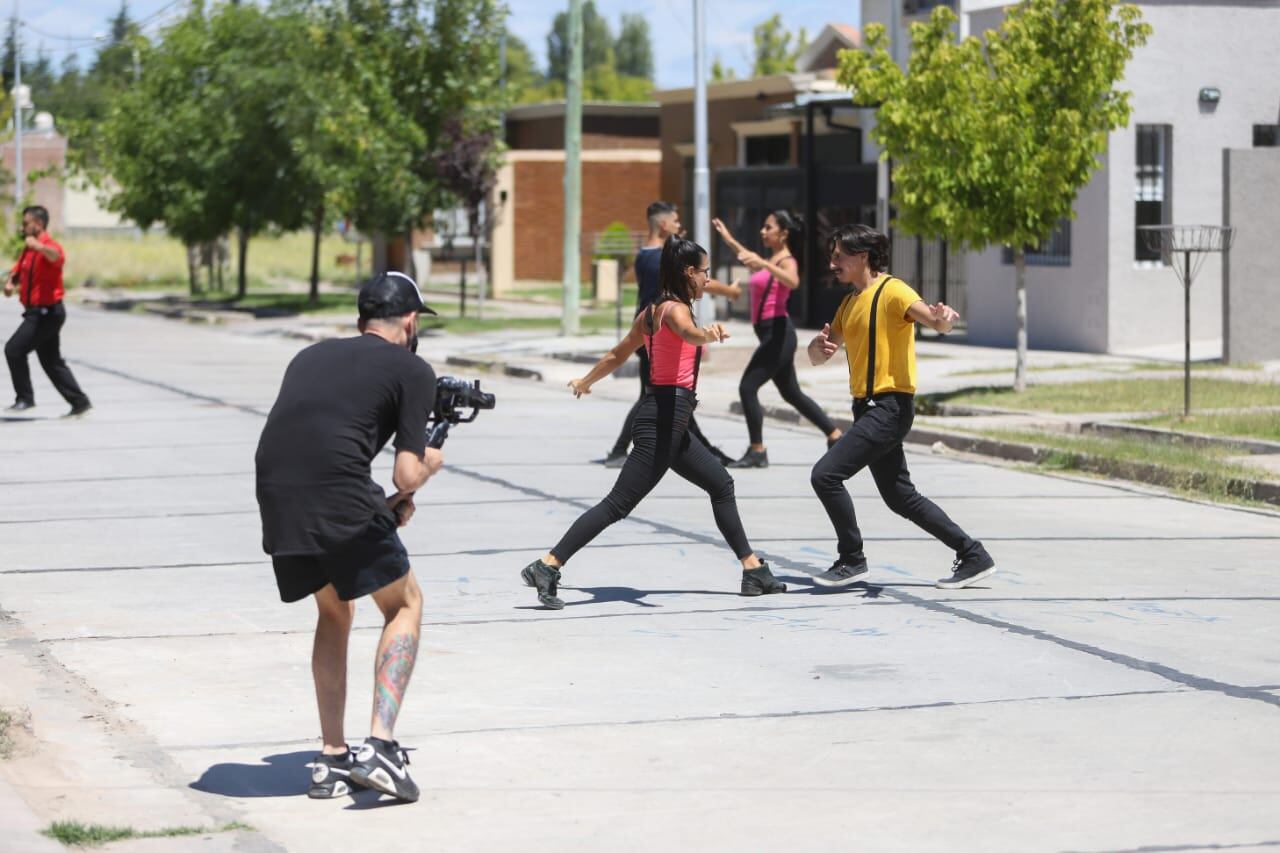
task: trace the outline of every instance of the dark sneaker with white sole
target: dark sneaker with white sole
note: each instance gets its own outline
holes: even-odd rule
[[[364,787],[351,781],[350,776],[354,763],[353,753],[349,750],[341,755],[319,754],[313,762],[307,765],[311,770],[311,785],[308,791],[308,797],[315,799],[326,799],[345,796],[355,791],[364,790]]]
[[[353,782],[407,802],[416,802],[419,797],[419,789],[409,776],[407,768],[409,761],[406,751],[395,741],[387,741],[370,737],[356,750],[350,776]]]
[[[559,570],[538,559],[526,566],[522,571],[521,576],[525,584],[536,588],[539,602],[549,609],[558,610],[563,609],[565,605],[563,601],[557,597],[558,585],[561,575]]]
[[[741,596],[756,596],[786,592],[786,585],[773,576],[766,562],[762,562],[761,567],[743,571],[741,586]]]
[[[995,573],[995,563],[981,543],[977,542],[966,555],[957,557],[953,563],[951,577],[936,580],[935,587],[942,589],[955,589],[967,587]]]
[[[866,577],[869,572],[866,562],[849,562],[839,558],[828,570],[814,577],[815,584],[825,587],[843,587],[859,581]]]

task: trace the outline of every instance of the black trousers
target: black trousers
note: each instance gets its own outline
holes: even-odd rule
[[[789,317],[777,317],[754,324],[754,328],[759,344],[740,379],[739,392],[751,444],[761,444],[764,414],[758,395],[759,389],[767,382],[772,381],[784,400],[829,436],[837,427],[816,402],[801,390],[794,364],[797,341],[796,328]]]
[[[842,559],[855,562],[863,560],[863,540],[856,520],[852,499],[843,484],[864,467],[869,467],[882,498],[892,511],[911,521],[960,555],[972,548],[976,543],[936,505],[918,493],[910,478],[902,443],[914,420],[914,399],[912,394],[883,394],[875,397],[875,407],[867,407],[865,400],[854,400],[854,424],[812,469],[811,482],[837,533],[839,554]]]
[[[29,308],[24,312],[22,323],[6,343],[5,353],[17,400],[35,403],[27,356],[34,350],[42,367],[56,389],[72,406],[86,404],[88,399],[79,386],[60,352],[60,331],[66,320],[65,307],[60,303],[47,308]]]
[[[637,414],[648,393],[649,360],[647,350],[642,346],[636,353],[640,361],[640,395],[629,411],[614,446],[610,451],[610,455],[620,455],[626,453],[631,440]],[[709,448],[713,447],[711,441],[703,434],[692,414],[689,419],[688,428],[689,434],[696,438]]]
[[[635,420],[632,449],[610,493],[598,504],[579,517],[550,552],[563,564],[609,526],[626,517],[657,484],[670,469],[709,494],[716,525],[739,560],[752,554],[737,508],[733,480],[720,461],[688,430],[694,402],[685,397],[661,393],[648,395],[641,401]]]

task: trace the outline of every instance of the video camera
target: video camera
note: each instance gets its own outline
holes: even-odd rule
[[[481,391],[479,380],[469,381],[449,376],[442,376],[437,379],[436,397],[434,409],[428,420],[427,446],[438,449],[442,447],[452,424],[474,422],[480,410],[492,410],[495,406],[495,395]],[[462,413],[469,408],[469,414]]]

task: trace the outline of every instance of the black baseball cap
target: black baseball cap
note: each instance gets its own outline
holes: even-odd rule
[[[376,276],[363,285],[358,296],[358,307],[359,317],[363,320],[379,318],[398,317],[416,311],[436,316],[435,311],[426,306],[416,282],[409,275],[395,271],[387,271]]]

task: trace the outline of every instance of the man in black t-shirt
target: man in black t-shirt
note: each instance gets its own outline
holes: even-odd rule
[[[649,204],[646,213],[649,231],[647,239],[636,255],[634,266],[637,288],[636,317],[657,299],[660,292],[660,263],[662,248],[668,238],[683,233],[676,205],[660,200]],[[642,347],[636,352],[639,363],[640,395],[628,412],[615,444],[601,462],[608,468],[620,468],[625,464],[636,414],[648,391],[649,360],[646,348]],[[707,439],[691,415],[688,429],[690,433],[702,441],[721,462],[726,465],[733,460]]]
[[[405,525],[414,512],[413,495],[443,464],[441,451],[426,446],[427,423],[435,402],[436,378],[431,366],[415,355],[419,312],[436,313],[425,306],[415,282],[406,275],[389,271],[368,282],[358,296],[360,336],[321,342],[303,350],[290,363],[262,434],[256,456],[257,495],[263,527],[263,548],[271,556],[281,599],[289,603],[313,595],[319,610],[312,663],[323,741],[322,752],[312,764],[311,798],[331,798],[365,786],[413,802],[419,791],[407,774],[405,754],[393,737],[393,729],[417,655],[422,596],[395,528]],[[377,654],[371,734],[353,756],[344,737],[347,647],[356,598],[370,594],[386,619]],[[394,433],[394,494],[388,497],[371,478],[371,463]]]

